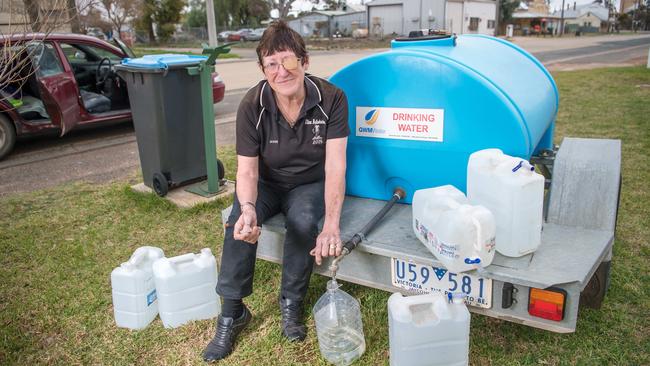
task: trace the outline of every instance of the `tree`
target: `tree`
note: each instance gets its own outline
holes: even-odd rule
[[[515,0],[499,0],[500,2],[499,13],[500,11],[499,18],[499,24],[505,24],[505,22],[510,21],[515,10],[519,5],[519,1]]]
[[[290,11],[293,0],[266,0],[269,5],[271,9],[277,9],[279,12],[279,16],[282,20],[283,19],[287,18],[289,11]]]
[[[155,12],[156,7],[155,0],[144,0],[144,5],[142,17],[142,22],[149,36],[149,42],[156,43],[156,37],[154,31],[153,25]]]
[[[9,2],[8,10],[10,22],[3,35],[9,39],[13,35],[26,35],[32,33],[28,40],[41,41],[52,32],[68,22],[66,7],[66,0],[2,0]],[[0,99],[11,99],[15,98],[25,82],[37,70],[37,66],[31,64],[32,57],[43,50],[42,46],[26,47],[27,42],[20,44],[11,44],[7,42],[2,42],[0,54]]]
[[[197,0],[190,0],[190,9],[187,15],[186,19],[186,23],[189,27],[196,28],[203,28],[207,27],[206,6],[205,1]]]
[[[135,17],[137,13],[138,7],[140,4],[138,0],[99,0],[107,16],[117,31],[118,35],[121,31],[125,23],[126,25],[127,20]]]
[[[76,0],[67,0],[68,16],[70,20],[71,30],[74,33],[81,33],[81,30],[79,17],[77,5]]]
[[[181,19],[181,12],[186,4],[184,0],[159,0],[158,4],[155,10],[153,18],[158,26],[158,35],[161,41],[165,42],[169,40],[175,31],[177,22],[178,24]]]
[[[29,16],[31,24],[32,31],[39,32],[41,28],[40,8],[37,0],[24,0],[24,5],[26,12]]]
[[[92,6],[84,12],[81,13],[80,18],[80,22],[82,27],[87,29],[91,27],[96,28],[100,28],[104,33],[108,33],[112,28],[112,24],[110,21],[106,21],[102,13],[104,13],[95,6]]]
[[[340,7],[341,3],[341,1],[339,0],[326,0],[325,2],[327,11],[328,10],[336,10]],[[317,0],[316,2],[318,2]]]
[[[268,19],[270,10],[269,6],[266,0],[215,0],[215,17],[217,26],[228,28],[240,26],[247,26],[254,27],[260,25],[262,21]],[[192,0],[190,3],[191,10],[187,13],[186,23],[191,27],[206,27],[206,14],[205,3],[200,0]]]
[[[156,0],[142,0],[141,8],[134,23],[136,30],[147,34],[150,43],[156,43],[156,37],[154,31],[154,18],[156,7],[157,7]]]

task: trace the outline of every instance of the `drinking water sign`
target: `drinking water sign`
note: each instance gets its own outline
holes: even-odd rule
[[[431,141],[439,142],[443,142],[443,133],[444,109],[393,108],[377,107],[364,107],[358,106],[356,109],[356,136],[395,139]]]

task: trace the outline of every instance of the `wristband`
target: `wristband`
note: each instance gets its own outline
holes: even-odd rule
[[[247,202],[240,203],[240,207],[244,208],[242,207],[246,205],[251,205],[255,211],[256,207],[254,203],[250,202],[247,201]]]

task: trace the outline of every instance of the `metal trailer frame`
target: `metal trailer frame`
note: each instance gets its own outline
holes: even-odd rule
[[[599,308],[609,284],[609,274],[615,231],[621,180],[621,140],[565,138],[557,153],[547,151],[531,159],[548,178],[547,202],[541,244],[537,251],[519,258],[511,258],[496,254],[492,264],[481,273],[468,272],[492,280],[492,307],[488,309],[468,306],[472,312],[555,332],[568,333],[575,331],[579,304]],[[410,292],[393,286],[391,278],[391,257],[438,267],[442,266],[413,234],[410,205],[396,204],[386,216],[358,247],[341,261],[337,277],[343,280],[391,292]],[[566,291],[564,320],[554,321],[531,316],[528,312],[529,288],[554,288]],[[341,216],[341,235],[344,240],[351,238],[384,205],[383,201],[351,197],[346,197]],[[257,251],[258,258],[281,264],[285,229],[284,217],[280,214],[264,223]],[[329,260],[325,260],[323,264],[314,268],[314,272],[328,276]],[[222,211],[222,220],[226,221],[231,207]]]

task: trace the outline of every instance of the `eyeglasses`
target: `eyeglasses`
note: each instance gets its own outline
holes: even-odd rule
[[[286,71],[292,71],[298,69],[298,64],[302,59],[295,56],[285,56],[280,63],[274,62],[270,62],[267,64],[263,65],[264,71],[274,74],[278,72],[281,64]]]

